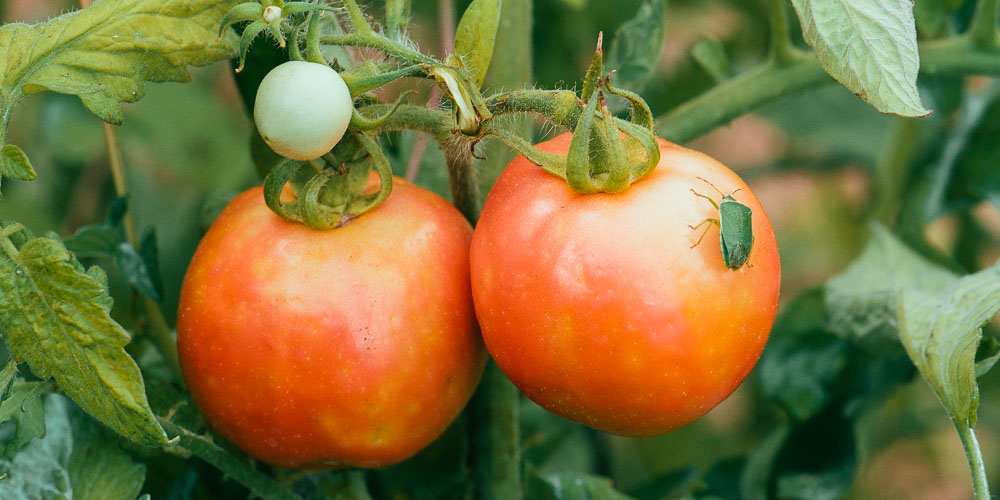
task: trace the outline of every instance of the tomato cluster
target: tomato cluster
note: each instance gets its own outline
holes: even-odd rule
[[[702,154],[662,141],[659,167],[623,193],[580,195],[521,156],[510,163],[489,194],[475,234],[454,207],[436,195],[399,179],[386,203],[342,228],[321,232],[283,220],[268,210],[258,187],[239,196],[219,216],[198,248],[183,285],[178,331],[182,368],[193,396],[208,421],[223,435],[256,458],[287,467],[385,466],[407,458],[435,439],[461,410],[478,382],[488,352],[527,397],[555,413],[608,432],[629,435],[659,434],[690,423],[727,397],[752,369],[766,341],[776,311],[780,276],[778,251],[768,217],[747,186],[729,168]],[[752,247],[746,261],[734,271],[720,253],[719,230],[693,231],[692,226],[720,215],[711,200],[702,195],[712,184],[752,211]],[[570,139],[568,133],[538,146],[547,152],[566,154]]]

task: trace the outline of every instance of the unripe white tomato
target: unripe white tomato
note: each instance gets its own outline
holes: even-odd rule
[[[290,61],[273,68],[261,82],[255,99],[254,121],[265,142],[278,154],[296,160],[308,160],[318,158],[332,149],[342,138],[349,124],[353,110],[352,98],[346,84],[337,72],[328,66],[307,61]]]

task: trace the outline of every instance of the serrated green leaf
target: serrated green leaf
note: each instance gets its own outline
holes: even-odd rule
[[[637,89],[652,76],[659,65],[660,55],[666,30],[666,0],[652,0],[643,2],[633,18],[622,24],[615,33],[608,55],[608,66],[617,69],[618,83],[627,88]]]
[[[1000,311],[1000,264],[964,277],[950,287],[934,290],[906,290],[901,293],[898,303],[901,339],[911,359],[934,390],[952,419],[971,427],[975,425],[979,394],[975,371],[976,365],[975,357],[982,335],[981,326]]]
[[[946,288],[958,280],[954,274],[927,261],[894,237],[882,225],[873,225],[870,239],[860,256],[843,272],[827,281],[825,301],[829,318],[828,327],[834,332],[875,350],[898,349],[897,295],[901,289],[930,290]]]
[[[37,176],[25,154],[21,149],[14,145],[9,144],[4,146],[0,153],[0,176],[17,180],[28,181],[34,180]]]
[[[13,385],[10,392],[10,397],[0,403],[0,423],[13,427],[13,435],[3,435],[4,455],[9,457],[13,456],[33,439],[43,437],[46,432],[44,415],[41,398],[42,394],[51,388],[49,384],[41,382],[20,382]]]
[[[461,58],[477,86],[481,86],[491,62],[502,8],[502,0],[473,0],[468,7],[462,17],[456,30],[454,54]]]
[[[0,61],[0,86],[2,90],[4,111],[9,110],[19,96],[46,90],[78,96],[87,108],[108,123],[122,123],[121,102],[134,102],[144,96],[144,81],[189,81],[186,65],[205,65],[234,56],[236,39],[232,33],[218,42],[218,23],[232,2],[214,0],[97,0],[85,9],[67,13],[45,22],[33,25],[14,23],[0,26],[0,47],[5,47]]]
[[[0,326],[15,357],[28,363],[34,373],[43,378],[53,377],[61,388],[86,411],[118,433],[141,445],[160,446],[169,443],[148,406],[139,369],[123,348],[130,340],[128,333],[110,317],[110,300],[103,272],[96,270],[85,271],[55,236],[26,240],[14,254],[10,250],[10,240],[2,241],[5,251],[0,254]]]
[[[133,462],[129,455],[121,450],[110,436],[64,397],[56,393],[44,397],[44,424],[47,431],[43,438],[31,441],[23,450],[11,459],[0,457],[0,470],[6,474],[0,485],[0,498],[7,500],[32,500],[44,498],[105,499],[131,499],[139,495],[145,476],[144,466]]]
[[[863,100],[881,112],[913,117],[925,116],[931,112],[922,106],[916,83],[919,66],[919,60],[912,0],[791,0],[798,15],[805,39],[814,49],[823,68],[838,81]]]

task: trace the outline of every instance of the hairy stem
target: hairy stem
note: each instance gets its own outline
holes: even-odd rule
[[[332,45],[375,48],[394,58],[409,64],[423,64],[440,65],[438,61],[408,47],[400,42],[376,35],[366,35],[355,33],[343,34],[324,35],[319,38],[322,44]]]
[[[981,450],[976,437],[974,431],[967,423],[955,421],[954,424],[959,435],[968,460],[972,477],[974,494],[976,500],[989,500],[990,496],[986,472]]]
[[[179,357],[174,337],[156,301],[144,295],[140,294],[143,305],[150,323],[152,340],[179,383],[183,383],[183,378],[179,362]],[[116,135],[112,125],[104,123],[103,128],[109,159],[109,166],[117,195],[121,197],[128,195],[122,158]],[[134,247],[138,248],[139,243],[131,210],[124,213],[123,222],[126,238]]]
[[[445,153],[448,170],[453,203],[471,224],[475,224],[480,212],[479,189],[476,174],[472,160],[471,151],[463,151],[459,149],[470,144],[466,141],[460,141],[452,145],[440,144]]]

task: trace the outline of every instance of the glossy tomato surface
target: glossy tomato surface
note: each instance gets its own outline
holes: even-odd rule
[[[565,182],[519,156],[507,166],[487,198],[471,247],[471,269],[475,307],[488,350],[504,373],[532,400],[554,413],[609,432],[626,435],[654,435],[676,429],[700,417],[731,394],[756,363],[768,337],[776,312],[779,294],[780,262],[773,230],[760,202],[734,172],[706,155],[661,140],[661,159],[655,171],[620,194],[579,195],[571,191]],[[718,227],[712,226],[701,243],[693,247],[703,231],[689,228],[708,218],[718,218],[718,210],[691,189],[718,200],[723,197],[699,176],[751,208],[755,240],[746,264],[735,271],[726,268],[721,253]],[[545,151],[565,154],[572,136],[565,134],[538,146]]]
[[[178,342],[183,375],[198,406],[213,428],[253,457],[284,467],[380,467],[411,457],[441,434],[466,404],[480,378],[486,357],[475,321],[469,281],[468,258],[471,228],[455,208],[433,193],[396,178],[393,191],[385,203],[338,230],[319,231],[281,219],[266,208],[260,187],[239,194],[222,212],[203,239],[191,263],[182,288],[178,324]]]

